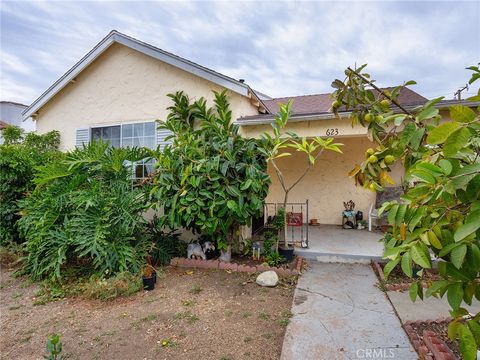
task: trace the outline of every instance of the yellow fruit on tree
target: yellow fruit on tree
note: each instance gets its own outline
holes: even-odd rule
[[[382,107],[386,107],[390,106],[390,101],[386,99],[385,99],[380,102],[380,103]]]
[[[376,117],[375,115],[375,120],[377,123],[381,123],[383,120],[384,119],[382,115],[377,115]]]
[[[372,121],[374,118],[375,117],[371,114],[369,113],[365,115],[365,121],[368,123],[372,122]]]
[[[389,165],[394,163],[395,159],[396,158],[392,155],[387,155],[384,160],[386,164],[388,164]]]
[[[378,160],[377,156],[373,155],[371,155],[370,157],[369,155],[368,162],[369,162],[373,164],[377,162],[378,162]]]
[[[377,191],[376,190],[376,188],[374,184],[374,183],[370,183],[369,185],[369,189],[373,192]]]
[[[369,156],[374,154],[375,152],[376,151],[372,148],[370,148],[366,150],[366,154],[368,158]]]

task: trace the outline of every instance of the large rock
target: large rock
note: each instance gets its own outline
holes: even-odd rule
[[[275,271],[273,271],[269,270],[269,271],[262,272],[256,279],[256,283],[261,286],[268,287],[273,287],[277,285],[279,279],[278,276]]]

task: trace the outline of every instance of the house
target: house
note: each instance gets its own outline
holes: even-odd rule
[[[234,79],[113,30],[107,36],[28,107],[23,114],[24,118],[32,117],[36,123],[38,132],[43,133],[56,129],[61,133],[61,149],[68,150],[94,139],[108,139],[115,147],[132,145],[154,147],[165,144],[166,132],[157,130],[154,123],[155,119],[165,119],[168,113],[167,108],[171,103],[166,94],[182,90],[192,98],[206,97],[209,102],[213,99],[212,90],[228,89],[233,114],[244,136],[255,137],[268,130],[280,103],[293,99],[293,116],[287,129],[294,131],[300,136],[334,136],[344,144],[343,154],[326,153],[298,187],[293,190],[289,198],[292,203],[305,204],[310,218],[316,218],[321,224],[340,224],[343,201],[354,200],[357,208],[366,213],[376,194],[356,186],[347,175],[354,165],[362,161],[366,149],[372,146],[363,127],[352,127],[346,112],[342,119],[337,119],[329,110],[331,100],[328,94],[309,95],[287,98],[273,99],[254,90],[243,81]],[[286,170],[287,179],[299,171],[304,166],[298,155],[279,160],[280,166]],[[403,106],[411,108],[425,102],[426,98],[406,88],[399,99]],[[283,195],[272,171],[273,186],[266,202],[271,203],[281,202]],[[394,179],[399,181],[402,175],[402,167],[397,167],[394,172]],[[447,105],[439,105],[443,112]]]
[[[9,101],[0,101],[0,130],[9,125],[21,127],[23,129],[27,132],[35,131],[35,124],[30,117],[23,121],[22,113],[27,107],[27,105]],[[0,131],[0,144],[4,143],[3,142],[3,137]]]

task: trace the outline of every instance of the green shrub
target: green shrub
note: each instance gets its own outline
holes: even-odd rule
[[[19,223],[26,240],[26,256],[24,260],[24,269],[33,279],[52,278],[60,279],[66,269],[76,266],[90,269],[91,273],[106,277],[124,271],[137,272],[144,261],[146,250],[146,242],[143,235],[146,223],[142,215],[146,208],[146,199],[143,188],[135,187],[131,179],[131,168],[125,166],[126,163],[137,161],[146,157],[145,151],[138,149],[121,149],[109,147],[107,143],[95,142],[66,154],[65,158],[51,162],[39,168],[34,180],[37,186],[30,196],[21,202],[23,216]]]
[[[160,229],[157,219],[155,219],[149,224],[147,236],[151,243],[149,251],[149,255],[151,256],[151,262],[153,266],[164,265],[168,264],[172,257],[186,257],[186,251],[187,243],[179,239],[180,234],[175,231],[166,232]]]
[[[34,187],[33,179],[35,166],[42,165],[62,155],[57,149],[59,145],[59,133],[54,131],[41,135],[30,133],[24,136],[22,129],[13,126],[9,126],[1,130],[4,138],[4,144],[0,145],[0,244],[5,245],[11,242],[21,243],[24,240],[21,236],[18,230],[17,222],[20,217],[19,210],[18,201],[24,198],[27,193]]]

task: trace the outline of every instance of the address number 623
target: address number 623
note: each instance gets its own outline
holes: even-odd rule
[[[330,128],[326,130],[326,135],[329,136],[335,136],[339,134],[338,128]]]

